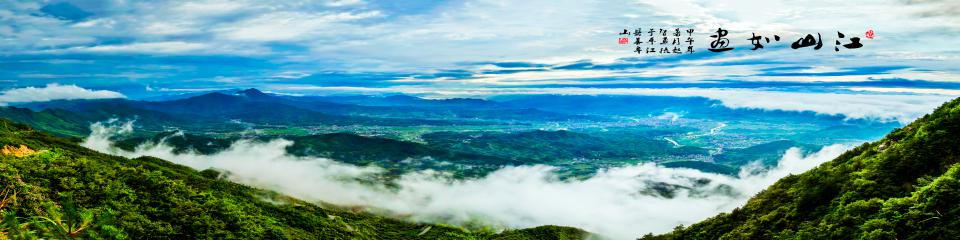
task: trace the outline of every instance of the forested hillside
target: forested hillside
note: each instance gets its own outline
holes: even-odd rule
[[[955,99],[909,125],[894,131],[881,140],[860,146],[843,154],[837,158],[803,174],[786,177],[754,197],[744,206],[729,213],[724,213],[688,227],[679,227],[673,232],[659,236],[647,235],[646,239],[956,239],[960,234],[960,146],[960,99]]]
[[[147,157],[130,159],[103,154],[81,147],[70,141],[35,130],[28,126],[0,118],[0,185],[0,211],[3,217],[0,226],[0,239],[46,238],[165,239],[459,239],[579,239],[588,236],[585,232],[573,228],[550,226],[508,231],[498,234],[490,230],[469,230],[455,227],[413,223],[332,206],[320,206],[281,195],[277,193],[248,187],[223,180],[215,170],[198,171],[159,159]]]

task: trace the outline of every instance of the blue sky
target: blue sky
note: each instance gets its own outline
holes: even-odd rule
[[[104,90],[135,98],[194,91],[255,87],[275,93],[300,94],[360,93],[365,94],[404,93],[429,97],[482,97],[500,94],[632,94],[709,97],[723,101],[727,106],[781,109],[811,110],[829,114],[908,119],[960,94],[960,46],[960,3],[953,1],[490,1],[368,1],[364,0],[256,2],[252,1],[113,1],[3,1],[0,7],[0,88],[11,90],[32,87],[45,90],[49,84],[75,86],[88,92]],[[642,55],[631,52],[632,46],[615,43],[622,28],[693,28],[697,53],[678,55]],[[711,31],[719,27],[729,30],[735,50],[722,53],[707,52]],[[789,49],[790,43],[809,33],[823,35],[823,49]],[[837,31],[861,37],[864,48],[834,50]],[[753,34],[783,37],[753,52],[747,38]],[[829,102],[816,102],[826,97],[852,107],[840,109]],[[867,29],[876,31],[876,39],[866,39],[862,36]],[[867,106],[876,106],[869,111],[856,110]],[[756,99],[767,94],[772,94],[770,99]],[[910,111],[885,112],[904,108]]]

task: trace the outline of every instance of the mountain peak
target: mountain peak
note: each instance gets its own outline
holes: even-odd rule
[[[237,94],[240,95],[252,98],[263,98],[270,97],[270,96],[255,88],[249,88],[249,89],[238,91]]]

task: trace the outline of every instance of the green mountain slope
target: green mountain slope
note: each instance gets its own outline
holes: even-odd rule
[[[956,239],[960,234],[960,166],[960,109],[960,98],[943,105],[934,112],[903,128],[895,130],[880,141],[862,145],[841,155],[837,158],[803,174],[786,177],[754,197],[744,206],[729,213],[724,213],[688,227],[679,227],[673,232],[658,236],[647,235],[645,239]]]
[[[421,136],[424,140],[434,146],[444,149],[454,149],[464,152],[522,160],[535,163],[549,163],[555,161],[567,161],[577,158],[595,159],[600,158],[621,160],[640,159],[644,157],[668,154],[672,155],[707,154],[707,150],[693,147],[683,147],[677,148],[665,141],[631,136],[618,138],[612,137],[599,137],[583,133],[568,131],[552,131],[536,130],[523,132],[507,133],[490,132],[480,133],[435,132]]]
[[[0,239],[40,238],[175,239],[499,239],[574,239],[585,238],[586,232],[571,228],[550,226],[512,231],[496,234],[486,231],[470,231],[459,228],[437,225],[419,224],[331,207],[321,207],[272,192],[252,188],[219,179],[217,172],[211,170],[197,171],[159,159],[147,157],[131,159],[102,154],[79,146],[72,142],[37,131],[25,125],[0,118],[0,186],[0,210],[3,216],[0,226]]]
[[[86,135],[89,131],[89,123],[80,119],[77,115],[67,111],[58,109],[47,109],[36,112],[26,108],[8,107],[0,107],[0,115],[14,121],[31,124],[34,128],[49,132],[56,135],[63,136],[75,136],[77,137]]]

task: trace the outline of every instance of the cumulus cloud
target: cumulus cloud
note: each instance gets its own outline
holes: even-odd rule
[[[82,144],[97,151],[130,157],[147,155],[157,157],[200,170],[211,168],[227,172],[228,179],[244,184],[277,191],[303,199],[352,206],[365,206],[372,211],[386,212],[418,221],[456,224],[481,223],[500,228],[520,228],[549,224],[573,226],[616,239],[630,239],[649,232],[666,232],[678,224],[689,224],[742,205],[750,197],[785,176],[805,171],[839,155],[846,147],[838,145],[825,147],[818,152],[804,156],[799,149],[788,149],[776,168],[763,170],[747,167],[736,177],[701,172],[697,170],[666,168],[650,163],[601,170],[587,179],[562,179],[555,173],[556,167],[542,165],[506,167],[481,178],[455,179],[432,170],[404,174],[389,187],[369,180],[384,170],[376,167],[360,167],[322,158],[298,157],[289,155],[283,150],[293,142],[279,138],[268,142],[238,141],[224,151],[211,155],[202,155],[190,152],[178,154],[164,142],[143,144],[130,152],[111,147],[110,137],[130,131],[130,123],[113,122],[92,124],[92,133]],[[656,192],[665,187],[673,189],[671,197]]]
[[[126,98],[123,94],[117,92],[105,90],[92,90],[79,87],[75,85],[69,85],[49,84],[44,87],[30,87],[9,89],[0,92],[0,104],[4,105],[15,102],[38,102],[55,100],[88,99],[119,98]]]

